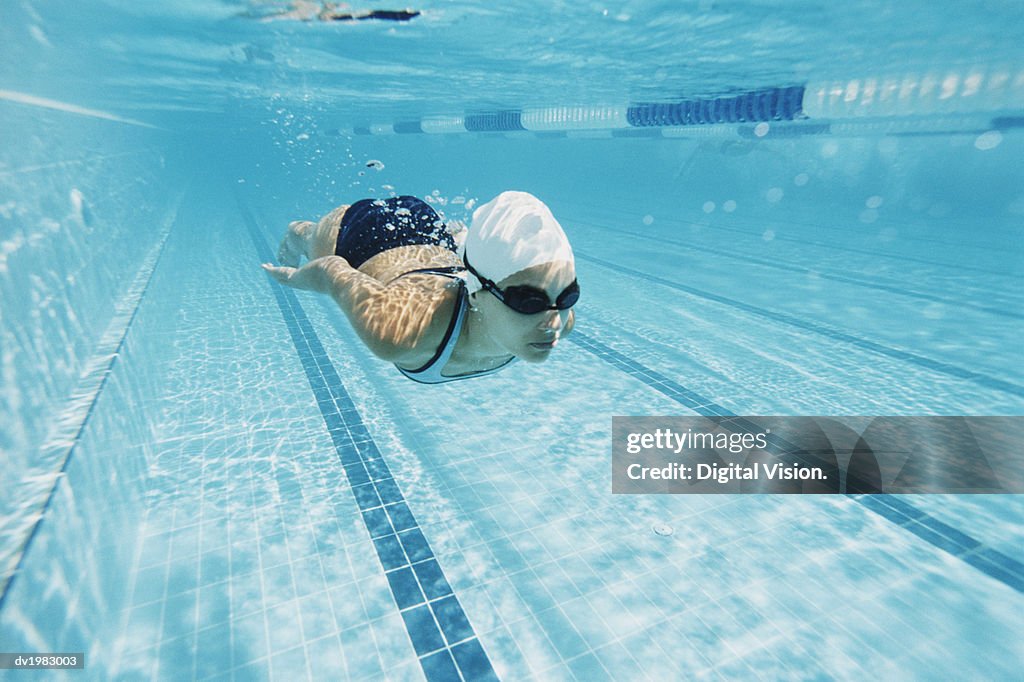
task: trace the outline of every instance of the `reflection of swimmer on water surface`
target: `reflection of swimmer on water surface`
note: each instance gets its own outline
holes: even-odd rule
[[[260,17],[261,21],[281,20],[320,21],[351,21],[374,20],[407,21],[421,14],[417,10],[352,10],[346,3],[314,2],[310,0],[294,0],[288,10]]]
[[[429,205],[411,195],[388,199],[366,199],[333,210],[316,224],[305,220],[290,223],[277,255],[283,266],[262,265],[278,283],[332,295],[361,339],[375,355],[391,362],[407,377],[423,383],[437,383],[495,372],[519,359],[542,363],[574,325],[573,307],[579,296],[572,249],[563,230],[544,203],[526,192],[505,192],[475,211],[470,229],[456,236]],[[298,268],[302,256],[310,260]]]

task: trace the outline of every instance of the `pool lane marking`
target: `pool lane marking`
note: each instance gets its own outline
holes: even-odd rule
[[[114,313],[90,357],[85,363],[81,374],[63,409],[52,422],[53,428],[40,448],[36,469],[42,466],[59,467],[51,473],[38,474],[44,485],[38,493],[45,496],[33,518],[26,518],[24,527],[14,529],[13,534],[25,533],[24,540],[16,542],[17,547],[7,559],[0,575],[0,612],[3,607],[30,548],[53,501],[60,482],[65,476],[73,455],[105,386],[119,358],[128,334],[163,253],[179,211],[185,191],[178,195],[158,241],[142,261],[134,279],[116,305]],[[5,536],[4,543],[10,542]]]
[[[940,550],[960,559],[994,579],[1019,592],[1024,594],[1024,564],[990,547],[891,494],[847,494],[846,496],[908,531]],[[740,417],[713,401],[683,386],[669,377],[632,359],[607,345],[575,329],[566,339],[613,367],[630,375],[690,410],[707,417]]]
[[[702,299],[722,304],[765,319],[807,331],[881,355],[912,364],[952,377],[969,381],[987,388],[1024,398],[1024,386],[951,364],[888,346],[838,330],[826,325],[804,320],[788,314],[773,311],[724,296],[692,287],[595,257],[577,252],[576,258],[591,262],[628,275],[668,287]]]
[[[282,315],[351,488],[416,655],[428,680],[498,680],[492,664],[420,528],[390,470],[293,291],[267,279]],[[238,204],[259,257],[264,263],[275,260],[251,213],[239,198]]]

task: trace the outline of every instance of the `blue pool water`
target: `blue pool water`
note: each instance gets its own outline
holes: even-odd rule
[[[1024,231],[1024,16],[1012,1],[940,9],[929,3],[859,2],[845,8],[810,2],[422,3],[410,22],[264,20],[287,2],[10,2],[6,3],[0,34],[0,477],[0,652],[85,652],[85,670],[41,673],[0,669],[0,679],[264,680],[1018,679],[1024,654],[1024,499],[1019,495],[612,495],[612,415],[1022,415]],[[283,228],[364,196],[421,195],[448,218],[470,221],[473,209],[507,188],[531,191],[549,205],[573,244],[582,292],[575,330],[544,364],[523,363],[486,378],[437,386],[417,385],[368,352],[331,299],[274,285],[258,266],[274,257]]]

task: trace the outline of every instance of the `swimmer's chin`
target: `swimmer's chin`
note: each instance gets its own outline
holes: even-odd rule
[[[523,354],[516,356],[519,360],[528,363],[537,364],[545,362],[548,359],[545,357],[538,357],[527,354]]]
[[[527,345],[521,352],[514,353],[519,360],[530,363],[543,363],[551,356],[554,351],[554,346],[548,347],[538,347],[531,345]]]

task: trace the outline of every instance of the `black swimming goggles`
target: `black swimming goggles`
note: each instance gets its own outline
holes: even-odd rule
[[[577,303],[580,293],[579,285],[576,279],[559,294],[553,306],[547,293],[539,288],[527,285],[514,285],[502,290],[492,281],[480,275],[470,264],[464,255],[463,260],[466,267],[481,283],[484,290],[489,291],[500,301],[517,312],[529,315],[548,310],[567,310]]]

